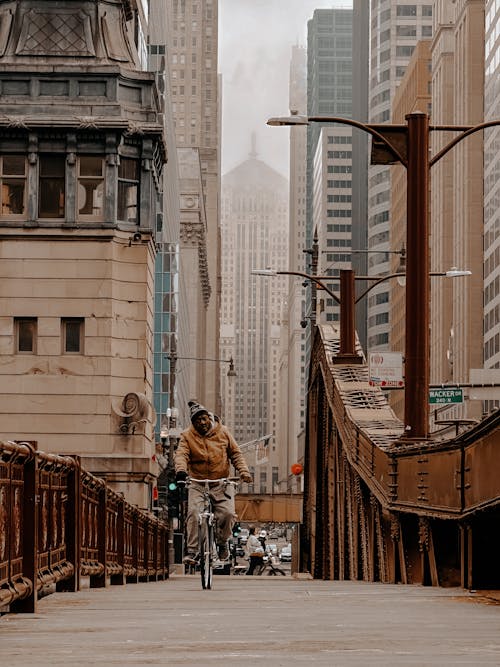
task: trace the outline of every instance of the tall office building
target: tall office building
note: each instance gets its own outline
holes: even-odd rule
[[[352,130],[350,126],[329,124],[323,127],[317,122],[308,127],[307,164],[307,219],[306,240],[311,243],[314,236],[319,240],[318,274],[337,276],[340,269],[350,267],[351,257]],[[312,18],[308,23],[308,115],[338,116],[352,118],[352,10],[347,9],[315,10]],[[331,298],[321,298],[320,307],[324,312],[323,318],[329,321],[339,320],[338,307]],[[334,281],[328,287],[338,290],[338,282]]]
[[[500,197],[500,162],[499,158],[500,128],[494,128],[485,133],[484,154],[484,270],[484,368],[500,369]],[[498,87],[500,76],[500,48],[496,38],[500,30],[500,5],[493,0],[487,0],[485,9],[485,120],[500,118],[500,95]],[[489,402],[486,406],[488,410],[499,405],[498,400]]]
[[[290,473],[290,466],[303,457],[303,434],[305,421],[306,371],[305,350],[305,330],[303,326],[305,314],[305,294],[302,280],[296,276],[290,276],[288,282],[288,292],[286,313],[282,328],[283,336],[280,382],[284,399],[281,403],[280,418],[278,424],[279,441],[288,444],[280,450],[279,479],[280,491],[296,490],[297,479]],[[305,127],[298,126],[290,129],[290,171],[289,246],[288,267],[290,271],[306,272],[305,242],[306,214],[306,163],[307,135]],[[289,94],[289,108],[305,115],[307,107],[307,75],[306,48],[297,45],[292,47],[290,67]]]
[[[230,423],[238,443],[244,444],[268,434],[273,434],[268,449],[266,460],[254,470],[254,489],[258,492],[270,492],[277,489],[279,474],[279,450],[288,444],[276,439],[279,414],[278,409],[282,401],[279,379],[281,324],[287,292],[287,279],[283,276],[268,277],[251,275],[252,269],[271,267],[277,270],[288,270],[288,216],[289,206],[288,183],[285,179],[257,157],[256,148],[253,144],[249,158],[223,177],[222,190],[222,269],[223,289],[221,328],[221,356],[225,358],[233,357],[237,375],[226,382],[223,418]]]
[[[179,185],[179,175],[175,133],[172,113],[171,84],[168,55],[170,46],[168,27],[171,23],[169,12],[170,6],[163,0],[150,0],[149,7],[148,36],[147,44],[148,56],[148,69],[155,72],[166,140],[168,160],[164,168],[162,185],[163,213],[157,217],[155,228],[157,252],[155,262],[155,278],[154,307],[155,311],[153,381],[153,394],[155,413],[155,441],[160,443],[160,434],[168,424],[167,414],[170,407],[175,405],[174,388],[174,378],[170,372],[170,362],[165,352],[174,349],[178,331],[179,309],[184,300],[179,299],[178,264],[179,256],[180,212]]]
[[[183,293],[186,307],[178,321],[183,328],[165,351],[170,360],[169,372],[174,375],[178,389],[182,387],[174,401],[180,412],[180,423],[188,423],[186,400],[188,393],[216,411],[221,412],[220,378],[219,363],[210,360],[219,358],[220,284],[220,104],[217,66],[218,60],[218,0],[168,0],[170,22],[169,29],[172,108],[181,169],[180,182],[181,215],[180,220],[179,287]]]
[[[394,123],[405,124],[406,115],[416,110],[424,110],[430,113],[430,91],[431,67],[430,40],[420,40],[417,45],[394,97],[392,114]],[[403,165],[397,164],[392,167],[391,220],[390,236],[393,248],[403,248],[406,243],[407,189],[407,171]],[[392,279],[389,285],[390,293],[390,349],[394,352],[400,352],[404,357],[405,345],[406,280],[399,278]],[[404,416],[404,391],[394,390],[389,395],[391,406],[401,420]],[[400,269],[401,255],[395,252],[391,257],[391,273],[398,273]]]
[[[352,267],[359,276],[367,274],[367,219],[367,192],[368,164],[367,160],[369,137],[366,132],[353,127],[352,132],[352,235]],[[353,0],[353,42],[354,46],[352,54],[352,118],[363,123],[368,123],[369,43],[370,7],[366,0]],[[367,349],[367,298],[359,300],[356,309],[356,327],[359,340],[364,351]],[[367,285],[364,281],[357,281],[357,287],[359,291],[366,289]]]
[[[496,204],[492,209],[488,189],[493,183],[486,175],[486,197],[483,199],[483,132],[478,132],[457,144],[448,155],[431,168],[431,271],[445,271],[453,267],[471,270],[472,276],[452,279],[431,278],[431,383],[470,383],[470,369],[483,368],[483,200],[487,217],[496,215]],[[432,49],[432,125],[475,125],[483,122],[484,106],[484,2],[465,0],[459,3],[436,2],[434,6],[435,37]],[[482,411],[481,401],[467,400],[463,405],[453,406],[439,418],[480,418]],[[454,136],[447,132],[435,131],[431,135],[431,153],[435,154]],[[485,287],[490,283],[488,269],[492,264],[485,263]],[[494,111],[494,106],[487,105],[487,114]],[[489,301],[486,287],[486,313]],[[484,235],[486,250],[488,236],[487,231]],[[485,141],[493,135],[485,132]]]
[[[418,40],[432,37],[432,2],[420,0],[372,0],[371,7],[369,109],[369,121],[373,123],[391,122],[391,107],[395,92],[405,72]],[[371,276],[390,272],[390,255],[386,252],[393,249],[390,236],[391,184],[391,167],[373,166],[369,168],[368,194],[368,272]],[[376,349],[387,349],[389,341],[389,304],[390,286],[388,282],[383,282],[371,291],[368,297],[368,326],[367,345],[368,351]]]

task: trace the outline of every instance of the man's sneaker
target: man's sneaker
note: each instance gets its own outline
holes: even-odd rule
[[[187,565],[196,565],[197,563],[197,558],[195,553],[189,552],[184,556],[183,561],[183,563]]]
[[[227,549],[227,544],[220,544],[222,545],[218,545],[218,551],[219,559],[222,561],[227,560],[229,556],[228,547]]]

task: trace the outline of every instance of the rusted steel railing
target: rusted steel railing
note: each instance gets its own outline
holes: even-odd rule
[[[494,412],[460,434],[436,432],[427,438],[408,439],[403,424],[392,410],[378,387],[371,386],[367,367],[363,364],[337,363],[339,329],[327,323],[316,326],[311,364],[304,462],[304,518],[301,530],[301,567],[318,578],[429,584],[480,589],[500,589],[500,540],[497,529],[500,519],[500,411]]]
[[[91,587],[160,580],[168,578],[168,527],[164,522],[128,503],[100,479],[82,469],[78,457],[60,456],[38,452],[35,443],[0,442],[0,611],[34,612],[39,596],[54,589],[60,591],[76,591],[80,589],[80,578],[88,575]]]

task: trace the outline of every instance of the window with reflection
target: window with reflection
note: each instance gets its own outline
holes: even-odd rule
[[[62,326],[62,332],[63,354],[81,354],[83,350],[84,322],[83,318],[63,318],[61,322]]]
[[[119,220],[137,224],[139,223],[138,216],[139,180],[140,173],[138,160],[121,156],[118,171],[118,201],[117,214]]]
[[[37,318],[15,318],[15,339],[16,353],[32,354],[36,353],[37,325]]]
[[[26,160],[24,156],[12,155],[4,155],[0,159],[1,199],[1,216],[21,216],[25,215],[26,209]]]
[[[65,172],[66,156],[62,154],[40,154],[39,159],[39,218],[64,218],[65,214]]]
[[[102,218],[104,213],[104,162],[102,157],[98,156],[89,156],[81,155],[78,160],[78,198],[77,202],[79,218],[85,218],[89,217]]]

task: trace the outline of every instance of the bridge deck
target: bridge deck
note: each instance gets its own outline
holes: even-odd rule
[[[500,665],[499,605],[459,589],[345,582],[262,577],[215,577],[213,590],[202,592],[198,576],[174,576],[168,581],[55,594],[41,600],[36,615],[7,615],[0,618],[0,664],[12,667],[25,667],[32,664],[38,667],[122,666],[165,665],[222,665],[248,667],[260,664],[298,666],[309,664],[324,666],[338,665],[347,666],[496,665]]]

